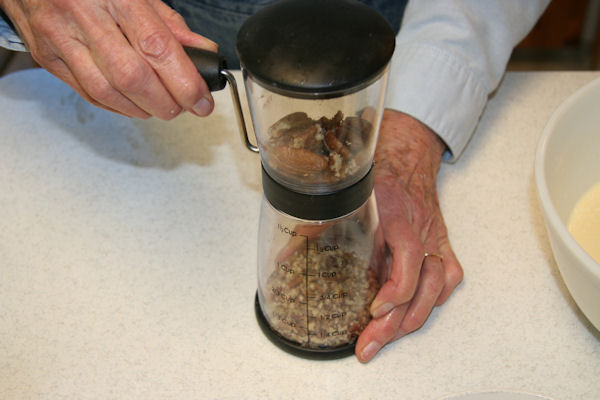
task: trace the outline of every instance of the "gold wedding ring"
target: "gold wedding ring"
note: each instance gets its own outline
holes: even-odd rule
[[[424,257],[425,258],[432,256],[432,257],[436,257],[440,259],[440,261],[443,261],[443,256],[439,254],[435,253],[433,253],[425,252]]]

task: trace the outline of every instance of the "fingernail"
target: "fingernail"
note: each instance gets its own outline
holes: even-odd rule
[[[169,112],[170,116],[174,118],[175,117],[179,115],[185,111],[183,108],[179,107],[180,108],[171,109]]]
[[[210,101],[207,98],[203,97],[192,107],[192,111],[199,116],[206,116],[211,113],[212,109]]]
[[[395,307],[394,306],[393,304],[388,302],[376,307],[372,312],[372,317],[374,318],[378,318],[386,314]]]
[[[374,341],[371,342],[365,346],[360,354],[360,361],[362,362],[366,362],[372,359],[375,355],[381,348],[382,346],[378,342]]]

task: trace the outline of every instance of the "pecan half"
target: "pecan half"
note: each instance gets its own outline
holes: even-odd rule
[[[271,149],[272,157],[277,164],[277,168],[287,172],[302,175],[309,175],[319,173],[326,169],[328,165],[328,158],[305,149],[301,148],[293,148],[286,146],[277,146]]]
[[[307,128],[314,124],[314,121],[308,117],[308,115],[304,112],[295,112],[285,116],[273,124],[269,129],[269,133],[270,137],[274,138],[278,138],[290,130],[302,130]]]

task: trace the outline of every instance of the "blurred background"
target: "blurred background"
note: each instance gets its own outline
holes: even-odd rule
[[[600,0],[553,0],[548,7],[544,14],[529,34],[516,48],[508,66],[509,70],[600,70]]]
[[[508,70],[519,70],[524,71],[531,70],[600,70],[600,0],[553,0],[544,14],[530,33],[517,47],[514,51],[508,66]],[[4,75],[18,70],[37,67],[28,53],[12,52],[0,48],[0,75]]]

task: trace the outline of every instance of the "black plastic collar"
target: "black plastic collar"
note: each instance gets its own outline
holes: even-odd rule
[[[369,171],[360,181],[348,187],[336,192],[328,194],[318,194],[314,195],[299,193],[283,186],[271,178],[263,167],[262,170],[262,177],[263,191],[267,199],[277,210],[297,218],[317,221],[328,220],[338,218],[354,211],[364,204],[368,199],[372,192],[374,186],[373,171],[373,166]]]

